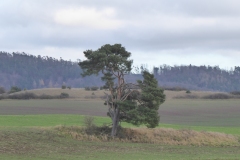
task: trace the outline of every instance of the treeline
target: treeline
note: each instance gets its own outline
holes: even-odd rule
[[[80,87],[82,88],[95,86],[100,87],[104,84],[101,80],[100,76],[81,77],[82,71],[77,62],[67,61],[46,56],[36,56],[23,53],[14,53],[0,52],[0,87],[4,87],[7,91],[13,86],[21,87],[19,88],[24,89],[49,88],[61,88],[63,85],[71,87]],[[198,90],[229,91],[240,91],[240,67],[236,66],[230,70],[225,70],[221,69],[217,66],[199,66],[189,65],[175,66],[161,65],[161,66],[153,68],[153,72],[160,85],[161,86],[167,89],[184,88],[192,90]],[[142,77],[140,73],[144,68],[144,66],[137,69],[137,72],[131,74],[126,76],[126,81],[131,82],[135,82]]]
[[[183,87],[188,89],[203,90],[225,91],[229,92],[232,91],[240,91],[240,67],[235,65],[234,69],[229,70],[225,70],[221,69],[217,66],[197,66],[191,65],[173,66],[163,65],[159,67],[154,67],[153,71],[155,76],[158,80],[161,86],[174,86]]]
[[[23,89],[49,88],[54,87],[60,87],[64,85],[75,87],[80,87],[92,85],[99,85],[99,81],[96,77],[92,76],[93,77],[87,77],[83,79],[80,74],[82,72],[80,67],[79,67],[77,62],[66,61],[62,59],[59,60],[51,57],[45,56],[37,56],[31,55],[24,53],[14,53],[0,52],[0,85],[6,89],[10,89],[12,85],[13,86],[17,86]]]

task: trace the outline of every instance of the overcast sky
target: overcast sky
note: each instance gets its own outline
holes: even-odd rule
[[[61,57],[66,60],[76,61],[78,59],[84,60],[83,51],[89,49],[95,50],[106,44],[110,44],[121,43],[126,49],[132,53],[132,57],[135,65],[146,64],[150,67],[164,64],[173,65],[217,65],[224,69],[229,69],[235,66],[240,66],[240,0],[150,0],[146,1],[140,0],[47,0],[6,0],[0,2],[0,50],[10,52],[23,52],[35,55],[50,56],[58,59]]]

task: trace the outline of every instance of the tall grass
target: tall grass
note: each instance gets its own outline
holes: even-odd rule
[[[54,128],[63,134],[68,135],[77,140],[84,141],[92,141],[105,142],[109,141],[118,142],[146,143],[160,144],[169,145],[182,145],[205,146],[239,146],[239,139],[235,136],[222,133],[201,131],[201,132],[190,130],[185,129],[179,130],[168,128],[158,128],[154,129],[140,128],[121,128],[116,138],[112,138],[109,134],[106,133],[107,130],[110,134],[110,130],[107,126],[99,127],[95,127],[90,133],[88,132],[90,128],[85,128],[70,126],[72,127],[62,126],[58,126]]]

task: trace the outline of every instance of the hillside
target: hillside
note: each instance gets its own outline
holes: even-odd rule
[[[97,76],[81,77],[82,69],[78,66],[78,62],[67,61],[46,56],[35,56],[24,53],[14,53],[0,52],[0,86],[1,86],[8,90],[13,86],[17,86],[23,89],[53,88],[59,88],[63,85],[70,86],[76,88],[82,88],[88,86],[102,86],[103,84],[100,78],[100,75]],[[231,91],[240,91],[240,67],[235,66],[235,68],[231,70],[223,70],[216,66],[196,66],[192,65],[186,66],[171,66],[163,65],[152,70],[159,83],[159,85],[166,88],[171,87],[180,87],[192,90],[224,91],[230,92]],[[137,80],[142,78],[141,73],[141,69],[135,67],[136,70],[131,74],[125,77],[127,82],[134,82]]]

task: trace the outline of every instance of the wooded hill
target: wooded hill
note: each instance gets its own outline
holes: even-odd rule
[[[14,53],[0,52],[0,85],[6,89],[10,89],[13,86],[17,86],[23,89],[50,88],[55,87],[59,88],[63,85],[74,87],[101,86],[105,83],[101,82],[100,76],[81,77],[82,71],[77,62],[66,61],[62,59],[57,59],[46,56],[35,56],[24,53]],[[153,70],[155,77],[158,81],[160,86],[169,87],[183,87],[187,89],[203,90],[226,91],[240,91],[240,67],[235,66],[233,70],[223,70],[216,66],[195,66],[191,65],[187,66],[174,66],[162,65],[159,67],[155,67]],[[141,70],[140,70],[125,77],[128,82],[134,82],[138,79],[142,79]]]

